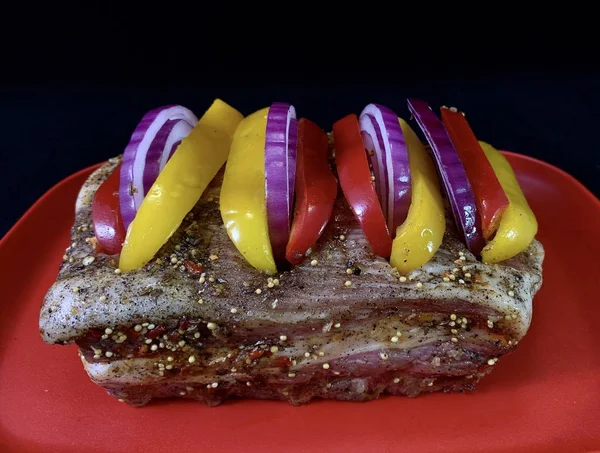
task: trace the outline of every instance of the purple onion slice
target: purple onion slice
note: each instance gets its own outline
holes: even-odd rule
[[[150,111],[146,113],[134,131],[124,152],[121,168],[119,194],[121,213],[126,230],[133,220],[145,196],[181,140],[188,135],[198,122],[198,118],[187,108],[177,105],[168,105]]]
[[[403,223],[407,216],[411,201],[411,180],[408,150],[397,115],[387,107],[375,104],[369,104],[362,111],[359,120],[362,135],[374,173],[376,189],[389,230],[393,239],[397,227]]]
[[[432,150],[447,196],[449,200],[457,227],[464,237],[467,248],[477,257],[485,244],[483,237],[474,195],[464,167],[454,147],[447,131],[443,123],[431,109],[427,102],[417,99],[408,99],[408,107],[426,138]]]
[[[270,106],[267,119],[265,147],[265,186],[267,219],[270,241],[274,258],[277,263],[284,262],[286,246],[289,239],[293,206],[296,168],[297,136],[297,121],[295,107],[289,104],[276,102]]]

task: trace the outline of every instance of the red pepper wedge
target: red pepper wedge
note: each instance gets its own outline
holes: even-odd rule
[[[452,142],[460,158],[469,179],[477,204],[481,219],[483,235],[485,239],[489,239],[493,236],[497,229],[503,214],[509,205],[509,201],[493,169],[463,113],[453,108],[441,107],[441,114],[442,120],[448,132]]]
[[[115,255],[120,253],[126,234],[123,221],[121,217],[119,202],[119,193],[120,171],[121,164],[120,162],[108,177],[100,186],[94,196],[92,204],[92,219],[94,232],[96,237],[99,251],[111,255]]]
[[[372,247],[375,254],[384,258],[389,258],[392,246],[392,241],[374,185],[371,179],[371,174],[357,116],[352,113],[334,123],[333,130],[336,165],[341,188],[355,216],[359,222],[364,233]]]
[[[293,221],[289,238],[286,248],[286,260],[294,265],[298,264],[303,261],[306,251],[315,244],[322,233],[331,216],[337,193],[337,181],[328,163],[328,139],[326,134],[319,126],[307,119],[303,118],[298,121],[298,138],[295,191],[296,195]]]

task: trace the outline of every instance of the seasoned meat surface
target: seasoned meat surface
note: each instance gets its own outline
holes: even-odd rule
[[[65,252],[56,283],[49,289],[40,312],[40,333],[46,343],[78,343],[84,365],[91,378],[114,395],[139,406],[154,397],[185,396],[216,404],[229,396],[283,398],[300,405],[314,397],[365,400],[386,393],[413,395],[426,391],[471,389],[476,381],[490,371],[499,357],[513,349],[531,325],[532,299],[542,284],[543,247],[536,241],[518,257],[498,265],[483,265],[464,248],[450,219],[442,246],[430,263],[402,278],[385,260],[375,255],[340,192],[332,217],[324,233],[301,265],[268,278],[247,264],[228,237],[219,212],[220,173],[176,233],[149,264],[138,271],[119,273],[117,258],[96,253],[91,217],[91,201],[97,188],[119,162],[116,157],[94,172],[83,186],[76,203],[76,220],[72,230],[72,244]]]
[[[48,292],[41,311],[40,326],[43,339],[50,343],[72,341],[89,329],[112,325],[128,325],[146,320],[161,321],[184,315],[224,323],[240,323],[249,327],[310,322],[340,321],[369,316],[372,311],[384,312],[401,305],[412,304],[418,310],[423,301],[443,301],[439,309],[451,313],[463,299],[485,314],[518,315],[511,328],[516,336],[524,336],[530,324],[532,295],[540,288],[543,249],[537,241],[516,258],[502,265],[484,265],[476,261],[459,240],[449,221],[443,245],[433,259],[403,282],[385,259],[375,256],[341,195],[338,199],[333,216],[322,237],[301,266],[277,276],[278,284],[270,288],[268,279],[248,265],[232,244],[222,223],[218,207],[219,179],[215,180],[180,229],[161,250],[156,259],[140,270],[121,274],[115,273],[118,262],[116,258],[95,253],[91,223],[91,201],[95,190],[116,164],[108,163],[93,174],[83,188],[76,204],[76,222],[72,232],[72,244],[67,250],[56,282]],[[444,275],[454,275],[454,281],[443,282]],[[205,278],[200,277],[200,266],[204,268]],[[461,260],[460,252],[464,252],[465,260]],[[316,267],[309,263],[317,259]]]

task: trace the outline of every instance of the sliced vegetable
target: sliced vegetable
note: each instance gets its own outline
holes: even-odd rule
[[[151,260],[158,251],[178,228],[184,218],[198,201],[208,185],[226,161],[234,132],[243,117],[237,110],[220,100],[216,99],[189,135],[185,137],[165,166],[148,192],[128,230],[121,254],[119,266],[122,271],[130,271],[141,267]]]
[[[407,218],[396,230],[396,236],[393,241],[390,262],[391,266],[396,268],[401,274],[405,274],[426,264],[436,253],[442,242],[446,227],[443,199],[434,162],[415,133],[403,119],[399,119],[408,148],[410,163],[412,185],[411,202]]]
[[[528,203],[526,198],[507,159],[498,151],[490,145],[480,141],[481,146],[495,173],[509,201],[509,205],[503,214],[494,238],[483,248],[481,255],[483,263],[498,263],[511,258],[522,252],[530,245],[538,231],[538,222]]]
[[[109,255],[116,255],[121,251],[122,245],[125,238],[125,228],[120,214],[119,195],[119,187],[121,163],[119,163],[108,177],[100,186],[96,192],[92,204],[92,220],[95,237],[96,237],[99,251]]]
[[[170,105],[152,110],[146,113],[134,131],[123,155],[119,192],[121,207],[121,213],[126,229],[129,227],[148,191],[172,154],[177,143],[187,136],[198,121],[197,117],[187,108],[177,105]]]
[[[389,188],[388,175],[385,166],[385,157],[384,152],[375,152],[376,147],[380,150],[385,148],[380,129],[375,127],[375,122],[372,115],[361,115],[359,118],[359,125],[361,129],[361,135],[363,139],[363,143],[366,150],[368,159],[373,176],[370,178],[373,180],[375,189],[379,199],[384,216],[388,221],[388,206]]]
[[[375,189],[371,179],[371,175],[357,116],[354,114],[350,114],[336,122],[333,126],[334,143],[336,152],[335,157],[339,180],[343,193],[368,240],[372,247],[375,254],[385,258],[390,257],[392,242],[385,218]]]
[[[296,195],[294,216],[289,240],[286,249],[286,259],[293,265],[299,264],[304,258],[306,251],[315,244],[330,219],[337,194],[337,181],[328,163],[328,139],[326,133],[314,123],[307,119],[303,118],[298,121],[298,138],[297,167],[295,191]]]
[[[490,239],[496,231],[501,218],[509,203],[496,175],[463,113],[459,112],[455,109],[443,107],[441,111],[442,120],[446,127],[455,149],[461,160],[470,182],[474,194],[481,219],[483,235],[485,239]]]
[[[403,133],[398,121],[398,116],[389,108],[375,104],[369,104],[362,111],[359,121],[364,144],[368,152],[375,177],[375,184],[379,197],[384,215],[387,219],[388,228],[393,239],[397,227],[406,219],[411,200],[411,178],[408,152]]]
[[[163,125],[149,149],[146,158],[146,167],[143,173],[143,185],[144,195],[148,192],[160,172],[164,167],[181,142],[182,138],[186,137],[191,131],[196,123],[191,124],[184,120],[169,120]]]
[[[264,148],[265,184],[267,215],[271,248],[276,262],[281,264],[285,259],[285,252],[290,233],[296,170],[297,125],[295,108],[291,104],[281,103],[273,103],[269,109],[266,127],[266,135]]]
[[[481,224],[473,192],[465,170],[444,125],[434,113],[426,102],[418,99],[408,99],[408,107],[424,134],[432,150],[448,198],[450,202],[456,225],[464,237],[467,247],[474,255],[478,256],[485,243],[482,235]]]
[[[239,125],[234,135],[228,160],[226,166],[220,196],[220,209],[222,218],[228,234],[233,243],[248,263],[258,270],[271,275],[275,274],[277,270],[269,237],[265,191],[265,146],[267,123],[269,108],[264,108],[244,118]]]

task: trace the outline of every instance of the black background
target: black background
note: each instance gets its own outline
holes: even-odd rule
[[[218,34],[200,34],[196,28],[187,40],[170,35],[168,30],[147,34],[151,26],[140,21],[131,26],[133,18],[124,13],[101,9],[77,22],[64,16],[60,22],[44,20],[44,15],[37,15],[29,36],[5,34],[0,105],[2,173],[0,199],[3,210],[0,226],[2,236],[28,207],[50,187],[73,172],[121,153],[144,112],[164,104],[180,103],[200,116],[215,97],[220,97],[246,115],[275,101],[293,102],[299,115],[312,119],[328,131],[334,121],[349,113],[358,113],[370,101],[386,105],[407,119],[406,97],[421,97],[433,106],[454,105],[467,112],[469,120],[478,137],[497,147],[540,158],[571,173],[597,195],[600,191],[600,154],[598,150],[598,130],[600,126],[600,68],[586,52],[574,53],[569,43],[519,44],[518,53],[504,41],[481,52],[471,47],[458,58],[446,48],[434,50],[425,43],[407,53],[382,49],[378,54],[345,39],[331,45],[318,42],[313,46],[296,37],[294,52],[284,52],[272,47],[272,40],[253,33],[230,42]]]

